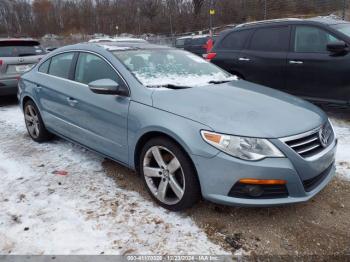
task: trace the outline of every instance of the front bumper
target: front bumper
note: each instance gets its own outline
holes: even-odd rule
[[[10,78],[0,79],[0,96],[12,95],[16,95],[17,93],[18,78],[14,77],[12,78]]]
[[[312,177],[317,177],[323,172],[324,174],[321,181],[312,190],[308,192],[304,185],[302,170],[293,162],[288,158],[269,158],[259,161],[251,162],[238,159],[221,152],[217,155],[210,159],[198,156],[191,156],[194,162],[199,176],[201,187],[203,197],[209,201],[221,204],[236,206],[272,206],[296,203],[308,201],[325,187],[330,181],[335,173],[335,166],[334,162],[337,143],[336,142],[318,159],[313,162],[308,162],[310,169],[306,170],[310,179],[310,170],[314,170]],[[233,197],[229,196],[230,190],[239,180],[245,178],[266,179],[287,180],[286,188],[287,186],[288,196],[279,198],[255,198]],[[319,168],[314,168],[321,162],[327,167],[320,171]]]

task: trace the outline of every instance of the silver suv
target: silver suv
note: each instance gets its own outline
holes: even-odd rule
[[[9,95],[15,95],[17,92],[17,83],[20,75],[32,68],[45,54],[45,50],[41,47],[39,42],[32,39],[0,39],[0,96]]]

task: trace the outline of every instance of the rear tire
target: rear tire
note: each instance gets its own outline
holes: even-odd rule
[[[28,133],[33,140],[40,143],[43,142],[50,140],[53,136],[50,132],[46,129],[39,111],[37,107],[33,101],[31,100],[30,100],[25,103],[24,108],[24,112],[25,122]]]
[[[194,167],[190,159],[180,146],[168,138],[162,137],[158,137],[152,139],[145,144],[141,152],[139,165],[140,169],[140,173],[143,179],[147,189],[153,199],[161,206],[172,211],[180,211],[191,207],[199,201],[201,195],[199,181]]]

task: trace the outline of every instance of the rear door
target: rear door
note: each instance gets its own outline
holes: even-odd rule
[[[65,52],[67,53],[58,54],[47,60],[39,66],[38,73],[35,80],[36,84],[35,88],[39,104],[42,110],[42,116],[47,127],[52,129],[59,133],[72,139],[76,139],[79,135],[69,121],[69,118],[76,116],[76,111],[70,105],[68,100],[69,94],[75,87],[74,83],[70,80],[74,58],[78,54],[74,52]]]
[[[237,60],[241,72],[246,80],[277,89],[283,90],[285,87],[286,65],[290,39],[290,26],[280,25],[282,26],[273,26],[258,28],[253,32],[248,45],[246,49],[242,50]]]
[[[239,31],[234,31],[225,35],[222,39],[218,40],[213,49],[212,52],[216,53],[216,56],[211,62],[215,64],[229,72],[233,74],[237,74],[242,77],[242,70],[243,70],[241,61],[239,61],[241,50],[244,49],[248,39],[249,39],[252,32],[252,30],[241,30]]]
[[[310,25],[295,25],[293,32],[292,49],[288,56],[287,73],[287,91],[293,94],[301,96],[312,100],[345,101],[350,101],[350,75],[349,71],[350,65],[350,54],[335,55],[327,51],[327,44],[339,40],[334,34],[323,28]]]
[[[0,71],[0,77],[2,78],[6,77],[7,78],[15,77],[23,73],[28,70],[34,65],[36,64],[45,53],[39,42],[30,40],[11,40],[7,41],[0,41],[0,58],[1,62]]]

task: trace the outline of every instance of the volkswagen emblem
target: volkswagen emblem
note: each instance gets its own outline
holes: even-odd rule
[[[330,129],[328,125],[326,125],[320,129],[319,132],[319,138],[320,142],[323,147],[327,147],[329,140],[331,134]]]

